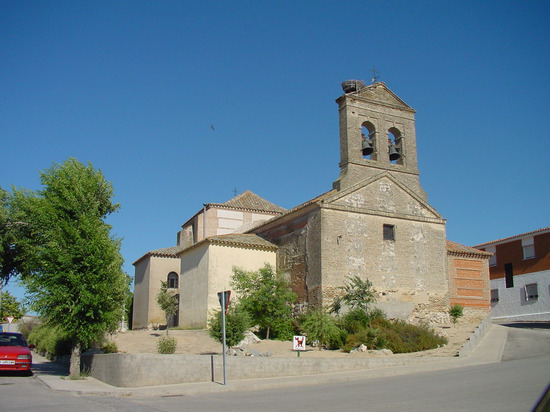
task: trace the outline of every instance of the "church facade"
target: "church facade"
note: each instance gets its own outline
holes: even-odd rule
[[[138,295],[143,297],[147,288],[151,308],[156,283],[166,279],[168,269],[152,261],[162,256],[173,263],[173,272],[179,275],[178,290],[180,298],[179,324],[185,327],[204,327],[208,313],[218,305],[216,294],[229,281],[233,265],[256,271],[262,265],[262,259],[288,274],[299,301],[307,305],[329,305],[352,275],[370,280],[379,294],[377,305],[393,318],[438,320],[445,319],[450,304],[459,303],[482,313],[490,309],[488,262],[490,254],[447,241],[444,218],[428,203],[427,195],[420,185],[417,158],[414,110],[380,82],[365,87],[361,82],[353,81],[343,83],[344,94],[337,99],[340,130],[340,174],[329,191],[290,210],[281,209],[248,191],[227,202],[208,209],[224,216],[211,224],[216,233],[206,231],[207,209],[194,217],[202,216],[203,234],[197,237],[201,219],[195,219],[194,227],[187,222],[180,233],[177,247],[150,252],[136,262],[136,280],[134,310],[134,327],[146,327],[153,323],[150,309],[140,311]],[[191,251],[212,247],[213,243],[234,249],[223,259],[218,259],[216,268],[199,270],[200,262],[189,258]],[[225,222],[233,212],[243,217],[237,222]],[[232,233],[219,232],[221,223]],[[244,198],[254,199],[245,205],[241,203]],[[212,290],[203,285],[216,285]],[[259,260],[250,257],[262,255]]]

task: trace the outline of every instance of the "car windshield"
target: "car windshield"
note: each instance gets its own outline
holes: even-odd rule
[[[25,341],[22,335],[16,334],[10,334],[0,333],[0,346],[27,346]]]

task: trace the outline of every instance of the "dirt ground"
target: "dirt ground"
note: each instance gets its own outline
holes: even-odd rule
[[[383,355],[379,353],[355,353],[351,354],[332,350],[318,350],[318,348],[309,347],[300,355],[310,357],[339,357],[362,356],[415,356],[454,357],[469,337],[479,323],[460,322],[456,325],[445,324],[439,325],[433,325],[433,329],[439,334],[447,337],[449,343],[443,347],[427,351],[409,354],[393,355]],[[222,354],[222,345],[209,336],[208,330],[169,330],[169,336],[175,337],[178,341],[176,353],[188,355]],[[166,330],[137,330],[118,333],[112,340],[117,344],[118,352],[131,353],[157,353],[157,342],[160,336],[166,335]],[[292,349],[292,341],[285,342],[270,340],[263,340],[259,342],[250,344],[248,348],[256,350],[261,353],[271,352],[272,357],[294,357],[298,355]]]

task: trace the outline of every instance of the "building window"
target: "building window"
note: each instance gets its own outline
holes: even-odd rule
[[[535,257],[534,238],[532,237],[528,237],[530,238],[522,239],[523,255],[523,259],[530,259]]]
[[[491,246],[486,248],[485,251],[489,253],[492,253],[492,255],[489,260],[489,266],[495,266],[497,265],[496,248],[495,246]]]
[[[534,301],[538,300],[538,286],[535,282],[534,284],[529,284],[525,285],[525,300],[528,301]]]
[[[514,287],[513,278],[513,267],[512,263],[506,263],[504,266],[505,276],[506,288],[512,288]]]
[[[167,282],[168,288],[173,289],[177,289],[178,287],[178,277],[177,273],[173,272],[170,272],[167,277]]]
[[[491,302],[492,302],[496,303],[499,302],[499,290],[497,289],[491,289]]]
[[[395,239],[395,226],[393,225],[384,224],[383,227],[383,239],[386,240],[394,241]]]

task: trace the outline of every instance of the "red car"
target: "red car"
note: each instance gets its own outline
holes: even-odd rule
[[[32,361],[32,355],[29,347],[22,334],[9,332],[0,332],[0,371],[16,371],[30,373]],[[31,348],[35,346],[32,344]]]

